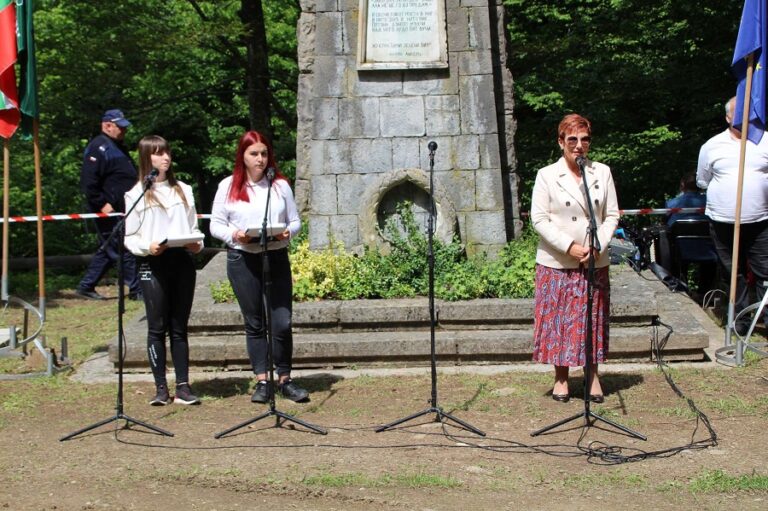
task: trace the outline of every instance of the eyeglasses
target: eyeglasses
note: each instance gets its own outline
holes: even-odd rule
[[[565,142],[570,146],[576,146],[579,141],[584,146],[588,146],[591,142],[591,136],[586,136],[579,139],[578,137],[574,136],[570,136],[565,138]]]

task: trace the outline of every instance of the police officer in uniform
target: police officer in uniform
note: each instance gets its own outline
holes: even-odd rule
[[[81,171],[80,186],[91,212],[111,213],[116,212],[125,212],[124,194],[136,184],[138,177],[137,170],[123,142],[127,128],[131,124],[119,109],[110,109],[103,114],[101,125],[101,133],[92,139],[86,148]],[[106,298],[96,291],[95,286],[109,269],[117,263],[119,244],[122,236],[115,236],[106,248],[97,251],[78,286],[76,293],[82,297],[97,300]],[[123,274],[126,282],[129,286],[129,299],[141,299],[141,293],[137,275],[135,257],[126,249],[123,253]],[[101,247],[120,219],[114,217],[96,219],[97,233]]]

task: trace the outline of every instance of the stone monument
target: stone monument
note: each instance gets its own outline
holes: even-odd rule
[[[321,248],[338,239],[348,250],[382,243],[380,229],[402,201],[412,202],[416,218],[424,221],[429,205],[428,143],[433,140],[438,146],[434,160],[434,197],[437,213],[436,236],[445,241],[458,234],[470,253],[482,251],[493,254],[520,231],[513,139],[514,133],[512,78],[506,66],[507,45],[502,0],[301,0],[302,12],[298,26],[299,62],[296,197],[301,211],[309,224],[310,247]]]

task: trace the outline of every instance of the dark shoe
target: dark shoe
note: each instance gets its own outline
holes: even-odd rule
[[[269,382],[265,381],[259,381],[256,386],[254,393],[252,394],[251,401],[255,403],[265,403],[269,402],[270,398],[270,387]]]
[[[299,386],[290,379],[279,385],[279,389],[283,397],[284,397],[295,402],[302,402],[308,400],[309,396],[309,392]]]
[[[129,300],[134,301],[143,301],[143,295],[140,291],[135,293],[129,293],[128,298]]]
[[[176,386],[176,392],[174,400],[174,403],[178,404],[189,405],[195,405],[200,404],[200,399],[191,392],[190,385],[186,383]]]
[[[93,289],[89,290],[83,289],[78,287],[75,291],[75,294],[82,297],[94,300],[105,300],[106,298]]]
[[[604,395],[602,394],[590,394],[588,399],[592,402],[597,403],[599,404],[604,402]]]
[[[559,402],[565,403],[569,401],[570,399],[570,395],[568,394],[556,394],[552,393],[552,399]]]
[[[167,405],[171,403],[171,399],[169,394],[168,389],[165,385],[159,385],[156,389],[156,394],[154,398],[149,402],[150,405],[155,406],[163,406]]]

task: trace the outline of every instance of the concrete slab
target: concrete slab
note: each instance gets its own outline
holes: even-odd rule
[[[429,363],[429,312],[427,298],[394,300],[323,301],[294,304],[294,365],[298,368],[320,367],[425,365]],[[673,331],[665,345],[665,357],[669,360],[707,360],[706,350],[712,345],[718,348],[718,328],[698,306],[685,295],[672,293],[650,273],[640,275],[628,268],[613,266],[611,270],[612,294],[610,359],[625,361],[651,361],[653,336],[664,336],[666,328],[653,326],[656,319],[672,327]],[[436,353],[443,364],[479,364],[520,363],[530,360],[532,348],[533,300],[488,299],[457,302],[437,302]],[[220,370],[236,370],[248,367],[241,316],[237,304],[213,304],[210,285],[226,279],[226,258],[224,253],[217,255],[199,275],[190,326],[190,345],[191,363],[195,369]],[[130,371],[148,371],[145,352],[146,324],[143,313],[126,323],[126,368]],[[116,339],[110,347],[110,361],[116,362]]]

